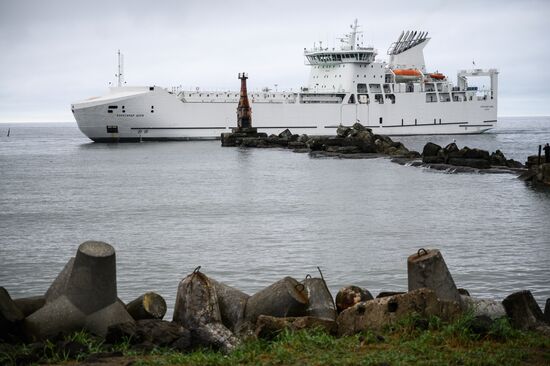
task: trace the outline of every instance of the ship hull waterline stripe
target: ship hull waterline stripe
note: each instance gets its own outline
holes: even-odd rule
[[[195,130],[193,129],[202,130],[209,129],[220,130],[224,130],[229,128],[227,127],[132,127],[129,129],[134,130],[167,130],[171,129],[178,130]]]
[[[377,128],[381,127],[385,128],[390,127],[407,127],[428,126],[435,126],[456,125],[465,125],[469,123],[470,122],[447,122],[445,123],[424,123],[396,125],[366,125],[363,127],[370,128]],[[337,128],[341,126],[339,126],[326,126],[323,128]],[[343,126],[346,127],[353,127],[351,126]],[[475,125],[470,125],[473,126]]]
[[[202,130],[206,129],[210,129],[217,130],[215,129],[224,130],[233,128],[237,127],[131,127],[130,130],[145,130],[143,129],[152,130],[171,130],[169,129],[178,130],[189,130],[198,129],[196,130],[202,129]],[[260,126],[259,129],[317,129],[317,126]],[[333,127],[336,128],[338,127]]]

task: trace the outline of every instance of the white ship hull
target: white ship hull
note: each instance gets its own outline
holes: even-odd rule
[[[351,125],[357,121],[372,129],[375,133],[390,135],[445,134],[475,134],[484,132],[496,125],[496,100],[477,100],[425,103],[425,93],[395,93],[395,103],[345,104],[325,103],[252,102],[253,124],[261,132],[277,134],[288,128],[295,134],[322,135],[334,134],[338,125]],[[112,88],[112,93],[100,98],[74,104],[73,111],[80,130],[91,139],[99,142],[116,141],[216,139],[236,125],[236,101],[202,102],[183,102],[174,95],[161,88],[155,87],[153,91],[145,88]],[[109,106],[117,106],[109,113]],[[136,90],[130,93],[124,89]]]
[[[376,60],[377,51],[371,47],[363,47],[357,43],[357,21],[351,33],[346,35],[347,44],[338,49],[317,47],[304,51],[306,62],[311,68],[308,85],[297,92],[274,92],[266,88],[261,92],[248,93],[252,112],[252,125],[262,132],[275,135],[288,128],[295,134],[322,135],[334,134],[338,125],[352,125],[357,122],[372,129],[374,133],[390,135],[442,134],[472,134],[481,133],[495,126],[497,121],[498,70],[462,70],[457,75],[457,87],[450,83],[445,75],[427,72],[422,51],[429,39],[424,32],[404,32],[388,51],[389,62]],[[119,51],[118,87],[111,88],[107,95],[72,104],[72,111],[81,131],[93,141],[124,141],[214,139],[236,126],[239,92],[222,91],[169,91],[159,87],[123,87],[121,57]],[[468,77],[490,77],[490,88],[482,91],[468,85]]]

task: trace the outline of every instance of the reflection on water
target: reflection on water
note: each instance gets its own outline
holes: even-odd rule
[[[332,291],[351,283],[366,287],[373,292],[406,289],[406,258],[420,247],[440,247],[458,286],[466,288],[475,296],[500,298],[517,289],[531,289],[540,303],[549,297],[550,259],[550,198],[548,190],[534,189],[510,175],[449,174],[393,164],[385,159],[353,160],[317,159],[279,149],[253,150],[219,147],[219,142],[193,142],[114,144],[95,144],[82,137],[74,125],[61,124],[41,126],[11,125],[11,136],[0,138],[0,233],[0,281],[15,297],[42,294],[81,242],[92,239],[107,241],[117,248],[118,294],[125,302],[151,289],[163,295],[172,309],[179,280],[199,265],[212,277],[252,293],[288,274],[300,279],[320,266]],[[494,150],[500,147],[506,155],[522,161],[537,150],[532,147],[550,139],[550,120],[504,121],[495,133],[473,136],[414,136],[401,138],[405,145],[419,150],[427,140],[445,144],[456,138],[458,144]]]

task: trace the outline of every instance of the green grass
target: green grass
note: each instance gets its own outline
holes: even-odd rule
[[[494,323],[486,335],[481,336],[472,331],[473,316],[467,315],[455,322],[447,325],[437,318],[432,318],[427,321],[415,316],[411,316],[379,333],[366,332],[347,337],[337,338],[318,330],[295,332],[285,331],[278,335],[274,341],[256,340],[247,341],[228,356],[205,348],[184,354],[160,347],[144,355],[133,351],[128,341],[114,346],[114,350],[123,352],[124,356],[134,360],[134,365],[255,365],[259,364],[272,365],[452,365],[550,365],[550,338],[537,333],[514,330],[505,318]],[[86,345],[86,351],[76,357],[77,362],[83,360],[90,354],[107,350],[99,339],[90,336],[82,331],[65,338]],[[0,345],[0,364],[13,364],[24,355],[32,350],[27,346],[16,346]],[[65,355],[58,352],[54,343],[47,342],[39,363],[62,364],[75,363]]]

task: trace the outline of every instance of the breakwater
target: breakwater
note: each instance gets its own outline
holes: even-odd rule
[[[407,258],[408,292],[384,292],[373,298],[369,291],[353,285],[342,288],[334,300],[321,271],[319,277],[306,276],[302,282],[288,276],[251,295],[219,282],[203,273],[199,266],[179,282],[172,321],[161,320],[166,312],[164,298],[153,292],[147,292],[125,305],[117,296],[116,263],[115,249],[107,243],[89,241],[80,245],[74,257],[70,259],[44,294],[31,298],[13,299],[3,287],[0,292],[0,336],[3,342],[33,342],[56,338],[83,329],[112,343],[128,339],[141,348],[165,346],[182,351],[188,351],[197,347],[211,347],[226,353],[230,352],[245,339],[256,337],[271,339],[281,331],[320,328],[333,335],[345,336],[368,330],[380,330],[412,315],[425,319],[436,317],[445,322],[456,320],[466,312],[471,312],[475,318],[475,327],[480,334],[487,333],[495,319],[507,317],[512,325],[519,329],[536,331],[550,337],[550,298],[543,313],[529,291],[520,291],[506,296],[502,302],[470,297],[467,290],[458,288],[439,250],[422,248]]]
[[[345,159],[364,159],[382,157],[391,157],[393,162],[403,165],[441,170],[456,173],[512,173],[518,175],[526,171],[525,165],[513,159],[507,159],[499,149],[491,153],[485,150],[465,146],[460,148],[454,142],[442,147],[429,141],[424,147],[422,153],[409,149],[403,144],[385,135],[374,134],[371,129],[365,127],[359,123],[355,123],[352,127],[342,126],[338,127],[335,136],[313,136],[292,134],[288,129],[277,135],[268,135],[264,133],[258,133],[255,129],[251,134],[244,130],[235,129],[232,133],[224,133],[221,137],[222,146],[226,147],[269,148],[286,148],[298,153],[308,153],[314,157],[331,157]]]

